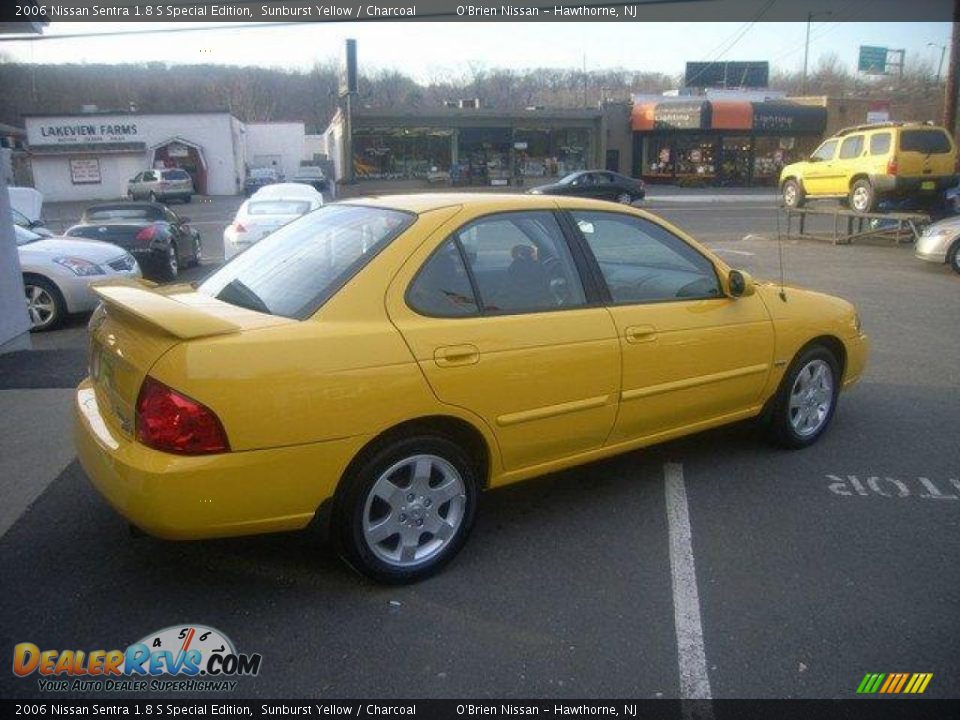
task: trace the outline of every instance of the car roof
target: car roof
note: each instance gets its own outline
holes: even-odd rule
[[[393,209],[419,214],[447,207],[460,206],[493,212],[527,210],[555,209],[559,206],[563,208],[614,212],[626,210],[625,206],[599,200],[569,196],[493,193],[432,193],[359,197],[341,201],[345,204],[363,205]],[[630,211],[649,217],[649,213],[630,207]]]
[[[858,125],[844,128],[836,132],[833,137],[842,137],[851,133],[893,129],[916,129],[945,130],[941,126],[926,122],[909,121],[907,122],[884,122]]]
[[[250,198],[250,200],[303,199],[314,199],[322,198],[322,194],[311,186],[298,183],[277,183],[258,189]]]

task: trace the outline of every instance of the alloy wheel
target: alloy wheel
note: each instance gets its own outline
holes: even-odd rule
[[[57,309],[55,300],[45,288],[37,285],[25,284],[25,291],[27,310],[33,328],[43,328],[51,324],[56,319]]]
[[[167,249],[167,258],[168,268],[172,279],[176,278],[179,270],[179,266],[176,247],[171,244]]]
[[[799,372],[792,387],[789,400],[789,421],[795,433],[801,437],[809,437],[820,431],[829,417],[834,395],[834,380],[832,367],[824,360],[818,358],[810,361]]]
[[[622,193],[616,198],[619,203],[628,205],[632,204],[632,197],[627,193]]]
[[[367,547],[381,561],[395,568],[407,568],[425,563],[439,555],[457,533],[465,517],[466,501],[466,487],[459,471],[444,458],[430,454],[421,454],[408,457],[392,465],[379,476],[372,486],[365,501],[362,519],[362,534]]]
[[[852,198],[852,204],[855,210],[863,213],[868,208],[870,199],[870,194],[867,188],[860,186],[854,190]]]

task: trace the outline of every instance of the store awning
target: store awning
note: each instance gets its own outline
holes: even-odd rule
[[[35,156],[64,156],[118,154],[142,154],[146,152],[146,142],[115,142],[113,143],[84,143],[31,145],[28,149],[29,154]]]
[[[779,102],[713,101],[668,101],[656,103],[641,103],[634,106],[631,115],[631,126],[634,131],[641,132],[680,130],[729,130],[752,131],[756,134],[813,134],[825,132],[827,120],[826,108]]]

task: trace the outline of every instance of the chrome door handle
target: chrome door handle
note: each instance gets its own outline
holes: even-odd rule
[[[472,345],[466,344],[465,345],[449,346],[437,348],[434,353],[434,359],[436,364],[440,367],[445,367],[476,364],[479,360],[480,356],[479,349]]]

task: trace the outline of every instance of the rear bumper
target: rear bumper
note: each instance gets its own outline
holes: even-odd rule
[[[321,504],[332,497],[344,469],[367,438],[361,437],[305,445],[203,456],[178,456],[152,450],[116,432],[103,417],[88,379],[78,387],[74,405],[74,440],[79,460],[92,484],[116,511],[141,530],[158,537],[177,540],[233,536],[301,529],[310,523]]]
[[[929,177],[923,176],[910,177],[883,175],[876,175],[871,177],[871,182],[878,191],[884,194],[899,195],[905,195],[914,193],[927,194],[939,193],[956,186],[960,176],[954,175]],[[932,182],[935,186],[931,188],[924,188],[923,184]]]

